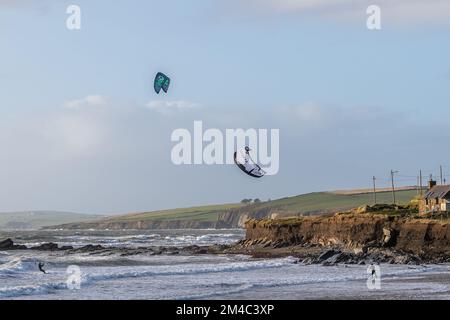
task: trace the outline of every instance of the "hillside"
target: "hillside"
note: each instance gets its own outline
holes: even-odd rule
[[[280,199],[255,205],[254,206],[259,209],[268,207],[272,209],[281,210],[281,212],[310,213],[339,210],[344,210],[357,207],[366,204],[373,204],[373,193],[344,194],[332,192],[318,192],[289,197]],[[416,190],[408,190],[396,191],[396,199],[399,204],[407,204],[416,194]],[[392,193],[384,191],[382,192],[377,192],[377,203],[392,203]]]
[[[179,228],[232,228],[243,227],[245,220],[252,218],[263,218],[275,215],[280,216],[311,215],[342,211],[364,205],[373,203],[373,193],[358,193],[346,194],[330,192],[317,192],[260,203],[247,205],[239,204],[228,204],[174,209],[123,215],[105,218],[98,221],[73,223],[56,226],[52,228],[85,229],[138,229]],[[396,191],[396,196],[398,204],[406,204],[417,194],[415,189]],[[392,203],[392,193],[383,191],[377,193],[377,203]]]
[[[224,204],[220,205],[213,205],[174,209],[130,214],[108,217],[97,221],[87,222],[80,221],[75,223],[70,223],[48,227],[51,228],[84,229],[109,229],[113,230],[122,229],[179,229],[190,228],[195,229],[206,228],[215,228],[220,214],[244,206],[241,204]]]
[[[16,212],[0,213],[0,229],[38,229],[44,226],[69,223],[75,222],[96,220],[101,218],[104,216],[65,212],[47,211],[30,211],[28,212]]]
[[[291,197],[284,198],[259,204],[253,204],[246,207],[229,210],[228,212],[220,214],[218,220],[218,227],[223,228],[232,227],[243,227],[246,220],[252,218],[262,219],[260,218],[289,216],[306,215],[317,215],[348,210],[357,207],[368,204],[373,204],[373,193],[350,193],[346,194],[331,192],[317,192]],[[398,204],[407,204],[416,194],[416,189],[409,189],[396,192],[396,200]],[[377,192],[377,203],[392,203],[392,192],[381,191],[383,192]]]

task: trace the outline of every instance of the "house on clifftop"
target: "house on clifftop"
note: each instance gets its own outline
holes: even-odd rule
[[[436,185],[436,182],[430,179],[429,184],[429,188],[424,196],[419,202],[419,213],[421,214],[445,212],[450,212],[450,185]]]

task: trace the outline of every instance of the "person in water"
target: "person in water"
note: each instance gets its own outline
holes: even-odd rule
[[[43,262],[39,262],[38,266],[39,270],[45,274],[46,274],[46,272],[43,268],[45,264]]]

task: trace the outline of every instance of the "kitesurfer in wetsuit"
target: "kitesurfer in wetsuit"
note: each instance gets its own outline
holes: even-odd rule
[[[245,148],[246,157],[245,158],[245,162],[248,163],[249,161],[249,153],[251,150],[247,145]]]
[[[246,165],[249,165],[250,159],[250,153],[248,153],[252,150],[247,146],[245,148],[245,158],[244,160]],[[260,171],[261,169],[259,165],[255,164],[254,165],[255,167],[248,172],[253,173],[253,171]]]
[[[38,266],[39,270],[45,274],[46,274],[46,272],[43,268],[45,264],[43,262],[39,262]]]
[[[251,176],[256,178],[260,178],[265,175],[265,173],[261,168],[261,167],[254,162],[251,158],[250,154],[251,148],[245,145],[245,149],[241,149],[235,152],[234,155],[234,161],[237,166],[243,171],[247,174]]]

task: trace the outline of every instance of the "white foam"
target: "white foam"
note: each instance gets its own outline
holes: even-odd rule
[[[131,278],[159,277],[186,276],[190,278],[205,279],[201,276],[210,274],[209,279],[216,279],[209,283],[199,282],[199,285],[209,287],[214,290],[198,291],[194,294],[177,292],[171,292],[166,295],[157,295],[161,299],[204,299],[219,296],[224,296],[241,293],[250,290],[314,284],[365,280],[368,276],[365,272],[365,266],[352,266],[347,268],[297,265],[293,264],[294,258],[281,258],[283,259],[237,261],[222,263],[193,264],[169,266],[135,267],[120,268],[92,269],[94,273],[84,273],[82,277],[82,287],[93,285],[98,282]],[[19,286],[0,288],[0,298],[20,297],[26,295],[39,295],[51,293],[56,290],[63,290],[67,289],[66,283],[53,279],[54,282],[25,286]],[[438,266],[423,267],[419,266],[407,269],[403,266],[389,266],[390,272],[381,275],[382,277],[391,278],[400,275],[412,276],[424,273],[448,271],[448,267]],[[30,262],[16,259],[8,264],[10,271],[19,272],[28,268]],[[230,273],[234,276],[222,275],[219,273]],[[108,272],[99,273],[103,270],[112,270]],[[248,275],[244,274],[238,275],[243,272],[250,272]],[[267,269],[276,269],[275,273]],[[286,271],[286,277],[282,276]],[[275,276],[263,276],[272,274]]]
[[[87,281],[96,281],[112,279],[116,279],[134,277],[161,276],[188,275],[227,272],[239,272],[255,270],[259,269],[276,268],[292,264],[295,259],[291,258],[285,258],[281,259],[268,260],[245,262],[236,262],[224,264],[198,265],[185,267],[186,266],[181,266],[171,267],[163,269],[159,268],[155,270],[133,271],[95,275],[89,275],[86,277]]]
[[[44,294],[49,292],[53,290],[63,289],[67,289],[67,284],[62,282],[60,283],[47,283],[39,285],[29,286],[21,286],[4,288],[0,288],[0,298],[8,298],[29,295]]]
[[[367,275],[363,272],[357,272],[350,275],[341,275],[341,270],[336,268],[336,272],[327,273],[320,277],[296,279],[281,279],[278,277],[274,279],[265,278],[261,280],[255,280],[254,278],[250,281],[246,283],[242,283],[242,281],[231,281],[214,283],[214,285],[220,288],[225,287],[234,287],[233,289],[204,293],[181,296],[175,296],[167,297],[167,299],[187,300],[202,299],[225,296],[232,294],[238,294],[249,290],[274,288],[279,287],[293,286],[326,283],[330,283],[354,281],[363,281],[367,279]],[[401,269],[387,273],[382,275],[382,277],[391,278],[400,275],[408,274],[411,275],[419,275],[425,272],[429,272],[436,271],[440,269],[438,266],[431,267],[421,266],[407,270]],[[441,289],[443,293],[448,289],[447,287]],[[316,266],[319,268],[324,268],[320,266]],[[307,272],[310,274],[311,270]]]
[[[145,268],[145,270],[115,272],[99,274],[83,274],[81,286],[93,284],[100,281],[129,278],[157,276],[191,275],[212,273],[231,272],[239,272],[271,268],[277,268],[291,264],[295,260],[291,258],[284,258],[284,259],[244,262],[238,262],[223,264],[197,265],[187,267],[183,266],[151,268]],[[48,283],[37,285],[0,288],[0,298],[28,295],[43,294],[53,290],[67,289],[66,283],[59,282]],[[21,271],[24,265],[20,259],[14,263],[10,264],[10,270]]]
[[[31,271],[32,270],[36,270],[37,266],[37,264],[36,266],[37,260],[33,259],[26,259],[19,257],[15,257],[15,258],[0,265],[0,275],[7,274],[11,274],[15,273]]]

